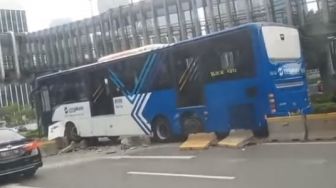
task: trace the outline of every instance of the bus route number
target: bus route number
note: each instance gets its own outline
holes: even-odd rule
[[[211,77],[222,76],[222,75],[236,73],[237,71],[237,69],[233,68],[231,69],[227,69],[218,71],[214,71],[210,72]]]

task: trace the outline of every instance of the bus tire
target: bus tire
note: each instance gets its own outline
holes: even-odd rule
[[[78,132],[76,126],[72,123],[70,122],[66,124],[65,135],[66,138],[69,144],[70,143],[73,141],[77,143],[81,141],[81,137],[78,134]]]
[[[161,142],[168,142],[172,137],[171,129],[169,121],[165,118],[161,117],[159,117],[155,119],[152,124],[153,136],[154,141]]]
[[[184,117],[182,120],[182,126],[183,134],[185,135],[192,134],[196,133],[203,132],[204,128],[203,126],[203,122],[198,118],[194,116],[187,116],[189,117]]]

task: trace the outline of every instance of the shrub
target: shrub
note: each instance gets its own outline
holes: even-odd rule
[[[13,126],[25,124],[30,122],[35,121],[36,117],[34,109],[27,107],[20,106],[16,104],[13,104],[8,106],[0,108],[0,118],[1,120],[5,120],[7,122],[8,126]]]
[[[327,102],[325,103],[313,103],[313,113],[327,113],[336,112],[336,103],[332,102]]]

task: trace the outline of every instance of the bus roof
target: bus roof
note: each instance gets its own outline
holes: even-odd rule
[[[72,68],[67,70],[63,70],[58,72],[52,73],[38,77],[37,80],[39,80],[50,77],[71,72],[82,69],[96,66],[97,65],[104,63],[121,59],[141,54],[159,49],[169,46],[171,45],[169,44],[152,44],[144,46],[141,47],[123,51],[121,52],[114,53],[103,57],[99,58],[97,62],[85,65]]]
[[[191,42],[192,41],[208,38],[220,34],[224,33],[243,28],[251,27],[272,26],[281,26],[290,27],[290,26],[278,23],[258,22],[256,23],[249,23],[227,29],[209,34],[204,36],[201,36],[171,44],[153,44],[120,52],[115,53],[99,58],[97,62],[77,67],[72,68],[67,70],[63,70],[58,72],[52,73],[38,77],[37,76],[37,81],[47,78],[72,72],[83,69],[87,68],[94,67],[101,64],[117,60],[145,53],[172,46],[176,46]]]
[[[102,63],[116,60],[131,56],[132,56],[144,53],[151,51],[169,46],[169,44],[150,44],[152,45],[148,45],[141,47],[132,49],[120,52],[111,54],[98,59],[97,63]]]

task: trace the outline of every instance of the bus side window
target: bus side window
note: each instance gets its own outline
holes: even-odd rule
[[[141,74],[146,62],[148,56],[144,55],[134,57],[115,63],[111,66],[112,70],[124,86],[124,88],[120,88],[120,89],[130,91],[132,91],[138,83],[140,79],[140,74]]]
[[[158,63],[154,69],[152,76],[153,79],[149,79],[152,80],[152,83],[150,84],[149,91],[156,90],[167,89],[171,88],[173,84],[172,81],[171,73],[170,68],[170,63],[168,57],[167,55],[165,59],[164,57],[163,60],[159,62]]]
[[[214,44],[212,49],[207,51],[205,56],[207,60],[207,65],[205,71],[205,77],[209,81],[238,79],[253,76],[255,73],[255,66],[252,48],[251,45],[251,41],[249,33],[245,33],[231,34],[223,38],[217,39],[212,43]]]
[[[44,89],[43,87],[41,91],[42,107],[42,111],[45,112],[49,112],[51,109],[49,94],[49,92],[47,88],[45,86]]]
[[[202,57],[201,59],[202,54],[202,50],[195,50],[194,46],[185,46],[173,52],[173,58],[172,58],[174,65],[174,69],[176,76],[176,89],[178,93],[177,104],[180,107],[194,106],[203,105],[204,103],[203,83],[203,79],[201,74],[202,70]]]

